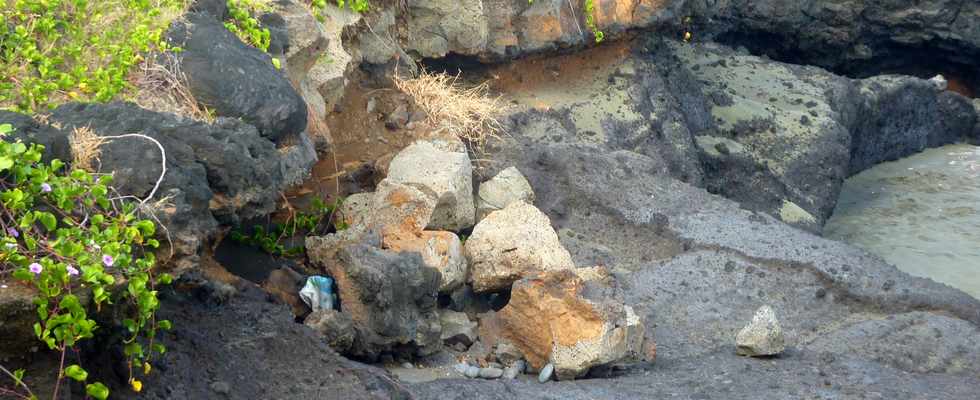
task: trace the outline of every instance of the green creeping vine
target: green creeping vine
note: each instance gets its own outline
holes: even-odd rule
[[[183,10],[188,0],[2,0],[0,10],[0,108],[23,112],[40,111],[71,100],[104,102],[111,100],[130,85],[127,79],[131,69],[143,59],[141,55],[153,49],[167,48],[160,37],[171,21]]]
[[[230,31],[234,33],[244,42],[263,51],[267,52],[271,42],[271,34],[268,29],[262,27],[256,15],[260,12],[269,10],[269,6],[262,0],[227,0],[227,6],[229,10],[230,19],[224,23],[225,27]]]
[[[584,5],[583,5],[585,16],[585,22],[587,27],[593,32],[594,38],[596,43],[601,43],[604,39],[604,34],[598,27],[595,21],[594,13],[595,9],[594,0],[584,0]]]
[[[598,27],[595,21],[594,13],[595,9],[594,0],[584,0],[583,9],[585,16],[585,21],[586,25],[591,31],[593,33],[595,42],[600,44],[604,39],[604,33]],[[533,5],[534,0],[528,0],[528,5]]]
[[[155,314],[159,307],[156,285],[171,283],[172,277],[167,274],[154,275],[155,256],[150,250],[160,245],[154,238],[156,227],[152,221],[138,218],[136,205],[119,197],[110,197],[112,175],[94,174],[78,169],[67,172],[63,162],[55,159],[48,164],[41,163],[43,145],[27,145],[19,141],[0,141],[0,276],[10,276],[35,290],[38,321],[33,325],[35,336],[50,349],[61,353],[61,360],[52,399],[57,399],[61,384],[67,378],[80,382],[88,382],[88,373],[78,364],[64,365],[69,351],[77,352],[79,342],[93,337],[100,326],[88,314],[88,302],[99,309],[106,304],[114,304],[127,315],[122,324],[128,332],[123,344],[129,367],[129,384],[136,393],[142,389],[142,383],[134,374],[134,368],[144,375],[150,373],[152,353],[164,354],[166,348],[154,340],[158,329],[171,329],[171,321],[156,319]],[[23,381],[24,370],[11,372],[0,367],[16,383],[13,389],[0,388],[0,394],[25,399],[37,399]],[[92,399],[106,399],[110,391],[100,381],[86,384],[86,392]],[[0,125],[0,137],[13,131],[9,124]]]
[[[284,239],[295,236],[299,234],[305,236],[315,235],[325,233],[328,227],[324,225],[324,221],[329,222],[336,211],[342,203],[344,199],[338,199],[334,202],[329,204],[316,197],[312,202],[312,212],[293,212],[285,223],[277,223],[270,231],[260,225],[253,226],[253,234],[247,235],[239,230],[235,230],[230,233],[230,239],[236,242],[259,248],[269,254],[285,257],[297,257],[305,254],[305,246],[297,246],[287,247],[282,243]],[[334,227],[338,230],[343,230],[348,227],[339,221]]]

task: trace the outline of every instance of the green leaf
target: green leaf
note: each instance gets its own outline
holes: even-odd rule
[[[9,133],[13,132],[13,128],[11,124],[7,123],[9,124],[0,124],[0,136],[4,136]]]
[[[25,373],[25,370],[23,369],[19,369],[14,371],[14,376],[17,381],[20,382],[22,381]]]
[[[156,343],[152,345],[152,350],[162,355],[166,352],[166,348],[163,344]]]
[[[167,320],[159,320],[157,324],[160,329],[166,330],[170,330],[172,329],[172,325],[171,321]]]
[[[82,368],[76,364],[72,364],[65,369],[64,372],[65,375],[77,381],[82,382],[86,380],[89,374]]]
[[[3,156],[1,157],[0,158],[0,171],[3,171],[11,168],[14,164],[14,162],[12,158],[8,156]]]
[[[95,383],[86,385],[86,394],[92,397],[97,400],[104,400],[108,398],[109,393],[109,389],[105,385],[100,382]]]
[[[158,283],[163,285],[167,285],[171,284],[173,279],[172,275],[171,275],[167,273],[163,273],[158,277],[157,281]]]
[[[53,214],[46,212],[37,212],[36,210],[35,214],[37,218],[41,223],[48,231],[54,231],[57,225],[57,219]]]

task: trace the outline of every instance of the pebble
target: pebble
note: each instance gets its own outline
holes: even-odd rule
[[[403,368],[408,369],[414,369],[414,365],[412,363],[408,362],[404,362],[402,365]]]
[[[210,387],[213,392],[220,394],[228,394],[230,391],[230,386],[228,383],[221,381],[216,381],[211,383]]]
[[[544,383],[551,380],[554,370],[553,364],[549,363],[543,367],[539,374],[538,379],[539,383]]]
[[[469,366],[464,373],[465,376],[470,378],[474,378],[478,377],[480,372],[480,368],[478,367],[473,366]]]
[[[479,371],[479,377],[487,379],[495,379],[500,378],[503,374],[503,370],[499,368],[487,367],[489,368],[481,368]]]
[[[503,373],[503,378],[508,379],[516,379],[520,372],[517,370],[516,366],[512,366],[507,368],[506,368]]]
[[[455,365],[454,368],[457,372],[461,374],[465,374],[470,365],[467,364],[462,362]]]

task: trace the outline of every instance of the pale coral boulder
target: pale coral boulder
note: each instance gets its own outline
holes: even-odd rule
[[[451,138],[420,140],[405,148],[392,159],[385,182],[415,186],[434,195],[436,200],[436,205],[427,228],[433,230],[457,231],[471,227],[475,222],[475,208],[473,195],[472,166],[464,144],[456,137]]]
[[[558,235],[551,226],[549,218],[534,206],[523,202],[515,202],[501,210],[491,213],[476,226],[465,244],[465,253],[470,265],[470,281],[475,292],[490,292],[509,288],[511,284],[531,272],[570,269],[575,268],[570,254],[559,241]]]

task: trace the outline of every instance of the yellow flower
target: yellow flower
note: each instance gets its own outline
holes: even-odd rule
[[[68,95],[70,98],[75,99],[79,97],[79,95],[77,92],[73,91],[69,91],[68,94]]]
[[[138,393],[141,391],[142,387],[142,382],[133,378],[130,381],[131,386],[134,391]]]
[[[684,41],[686,42],[690,42],[692,38],[692,33],[688,31],[684,33]]]
[[[152,369],[151,364],[147,363],[149,362],[144,362],[143,367],[143,371],[144,375],[149,375]]]

